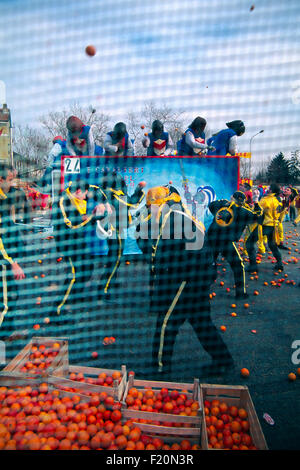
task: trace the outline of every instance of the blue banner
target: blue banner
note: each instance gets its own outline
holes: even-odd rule
[[[63,176],[62,181],[65,189],[70,182],[79,178],[86,181],[90,184],[98,185],[101,178],[106,169],[113,169],[122,176],[126,184],[128,196],[132,195],[137,185],[142,181],[146,182],[145,192],[152,187],[163,186],[171,183],[180,193],[183,203],[187,205],[191,213],[207,227],[212,222],[212,216],[208,209],[208,204],[212,201],[218,199],[228,199],[238,189],[239,173],[239,157],[175,157],[134,157],[118,158],[96,157],[62,157]],[[134,254],[141,253],[133,236],[134,228],[130,229],[125,237],[124,254]],[[144,200],[141,205],[145,204]]]

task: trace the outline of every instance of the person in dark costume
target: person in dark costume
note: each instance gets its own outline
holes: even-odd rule
[[[205,229],[202,223],[197,221],[183,206],[178,191],[172,186],[151,188],[147,194],[147,205],[153,209],[149,217],[145,216],[145,228],[142,221],[139,228],[151,234],[149,225],[155,221],[157,226],[152,233],[152,263],[153,289],[151,297],[151,310],[157,314],[157,318],[152,350],[152,366],[149,372],[150,376],[166,379],[171,373],[171,366],[174,347],[180,326],[188,319],[205,351],[212,357],[212,364],[207,368],[202,368],[202,373],[219,373],[233,367],[233,360],[227,348],[210,317],[209,288],[215,277],[215,268],[210,250],[203,247],[204,233]]]
[[[224,156],[228,154],[234,155],[238,152],[237,145],[237,138],[245,133],[245,126],[242,120],[237,120],[226,123],[227,129],[224,129],[213,135],[207,142],[208,146],[214,147],[215,150],[209,149],[208,155],[217,155]]]
[[[65,139],[61,136],[56,136],[53,140],[53,146],[49,154],[43,163],[45,170],[43,175],[38,184],[42,187],[48,186],[52,184],[52,170],[61,170],[61,157],[64,155],[73,157],[78,156],[102,156],[104,152],[102,147],[94,143],[92,128],[89,126],[84,124],[80,119],[75,116],[71,116],[66,120],[67,138]]]
[[[262,220],[262,210],[257,202],[253,210],[245,206],[246,195],[240,191],[236,191],[233,195],[231,201],[225,200],[219,200],[211,202],[208,207],[215,218],[209,227],[207,232],[206,243],[213,252],[214,260],[216,261],[220,253],[229,263],[234,275],[236,290],[236,299],[248,297],[246,291],[245,272],[243,260],[235,244],[240,238],[247,225],[258,221]]]
[[[211,151],[215,150],[213,146],[206,144],[206,137],[205,133],[206,121],[204,118],[197,116],[193,121],[177,143],[177,149],[178,155],[183,156],[199,156],[209,150]]]
[[[152,132],[147,135],[143,140],[142,143],[145,148],[147,148],[147,156],[153,156],[157,155],[158,156],[163,155],[165,156],[170,155],[173,149],[173,143],[170,134],[164,130],[164,126],[162,122],[158,120],[154,120],[152,124]]]
[[[113,130],[107,133],[104,142],[105,155],[108,156],[122,157],[125,156],[134,156],[134,151],[133,146],[127,131],[125,123],[119,122],[114,126]]]
[[[15,313],[18,300],[21,295],[25,294],[25,288],[22,282],[25,278],[24,268],[22,264],[24,261],[25,255],[24,246],[19,226],[15,224],[13,217],[13,210],[15,198],[15,190],[13,187],[13,182],[16,177],[16,172],[17,171],[0,162],[0,247],[1,267],[0,288],[2,299],[2,305],[0,313],[0,340],[8,340],[16,330]],[[24,317],[24,326],[32,326],[27,316],[27,312],[22,312],[22,317]]]

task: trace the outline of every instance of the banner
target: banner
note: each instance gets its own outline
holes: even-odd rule
[[[239,179],[239,157],[235,156],[229,157],[210,156],[204,157],[182,157],[178,156],[166,157],[125,157],[120,158],[110,157],[77,157],[63,156],[61,164],[61,190],[66,189],[71,181],[82,180],[86,181],[90,184],[98,185],[101,177],[105,171],[113,169],[122,176],[126,184],[128,195],[132,195],[137,185],[142,181],[146,182],[145,192],[152,187],[163,186],[171,183],[181,195],[182,201],[188,208],[192,215],[208,227],[213,218],[208,208],[209,203],[217,199],[230,199],[231,195],[237,190]],[[125,242],[124,254],[134,254],[141,253],[129,228],[127,235],[123,235]],[[143,199],[141,206],[146,203]]]

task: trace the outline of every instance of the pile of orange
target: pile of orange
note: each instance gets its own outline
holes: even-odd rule
[[[49,367],[50,367],[55,357],[59,354],[61,347],[60,342],[56,341],[51,344],[51,346],[47,346],[43,344],[32,344],[29,354],[23,362],[20,368],[20,372],[22,373],[39,374]]]
[[[160,413],[183,416],[198,416],[199,402],[188,397],[188,392],[185,390],[170,390],[163,388],[160,390],[154,390],[151,388],[146,388],[142,390],[132,387],[129,390],[125,400],[128,409],[139,411]],[[167,422],[161,421],[159,419],[159,413],[156,420],[150,419],[141,419],[137,418],[137,422],[148,424],[152,424],[166,426],[170,427],[174,426],[179,427],[188,427],[188,423],[176,423],[171,420]]]
[[[87,402],[83,402],[80,396],[75,394],[67,396],[59,390],[48,390],[48,384],[44,383],[37,386],[29,386],[16,388],[0,387],[0,450],[95,450],[99,449],[116,450],[122,449],[133,450],[152,450],[167,449],[180,450],[199,449],[199,446],[193,445],[186,439],[169,446],[159,438],[154,438],[144,435],[136,423],[130,420],[123,423],[121,410],[116,408],[109,411],[104,402],[100,402],[99,397],[93,397]]]
[[[212,400],[205,400],[204,405],[205,419],[208,443],[208,447],[212,449],[250,450],[257,450],[253,443],[250,433],[250,425],[247,411],[243,408],[239,408],[236,406],[230,406],[225,402],[218,399]]]

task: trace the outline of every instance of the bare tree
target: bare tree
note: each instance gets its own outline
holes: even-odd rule
[[[51,139],[59,135],[66,139],[67,135],[66,122],[69,116],[74,115],[80,119],[83,123],[92,127],[95,144],[102,145],[105,135],[108,131],[109,127],[110,116],[100,112],[91,106],[87,108],[84,108],[76,103],[69,108],[61,111],[51,112],[44,116],[41,116],[39,120],[45,130]]]
[[[15,166],[21,176],[26,173],[35,168],[39,168],[40,163],[45,155],[49,152],[52,143],[50,142],[48,138],[42,130],[29,127],[28,125],[24,127],[19,125],[14,127],[13,138],[13,146],[15,158],[14,159]]]

